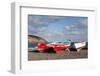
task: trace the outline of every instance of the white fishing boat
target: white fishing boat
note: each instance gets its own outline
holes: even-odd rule
[[[71,48],[76,50],[77,52],[78,54],[82,48],[85,48],[86,44],[86,42],[74,42],[72,43],[71,44]]]
[[[72,47],[77,49],[82,48],[84,48],[86,46],[86,42],[75,42],[73,46]]]

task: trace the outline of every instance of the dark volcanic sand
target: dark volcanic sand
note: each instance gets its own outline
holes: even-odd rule
[[[77,59],[84,58],[88,58],[88,50],[84,49],[85,50],[81,50],[79,54],[75,51],[72,51],[69,53],[65,51],[63,51],[59,54],[53,53],[54,52],[49,52],[41,53],[37,51],[28,51],[28,59],[29,61],[38,60],[48,60],[61,59]]]

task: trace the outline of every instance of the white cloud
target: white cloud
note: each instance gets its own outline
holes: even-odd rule
[[[86,19],[82,20],[79,22],[84,25],[82,26],[88,26],[88,20]]]
[[[65,29],[69,31],[74,29],[75,30],[76,29],[76,25],[67,25],[66,24]]]
[[[48,27],[48,22],[49,24],[52,23],[54,21],[64,18],[63,16],[62,18],[58,16],[59,17],[48,16],[47,18],[43,18],[43,16],[32,16],[34,17],[30,16],[30,19],[28,27],[29,32],[27,33],[34,35],[42,37],[46,39],[47,40],[56,40],[62,38],[60,39],[68,38],[73,40],[77,40],[80,36],[80,39],[82,39],[86,40],[87,39],[87,29],[88,23],[87,19],[83,19],[78,22],[74,24],[64,26],[64,31],[63,32],[61,31],[59,32],[55,30],[56,31],[52,30],[54,31],[49,31],[47,27]],[[85,28],[86,31],[81,31],[79,30],[84,30]]]
[[[29,17],[29,25],[34,26],[38,26],[36,27],[40,26],[38,27],[44,26],[48,26],[48,22],[49,24],[55,21],[56,23],[56,21],[64,19],[66,17],[60,16],[45,16],[33,15],[29,15],[28,19]]]
[[[65,28],[67,31],[71,31],[82,30],[87,29],[88,25],[88,20],[87,19],[83,19],[79,21],[79,22],[72,25],[66,25]]]
[[[76,35],[78,35],[82,33],[78,31],[77,31],[72,31],[69,33]]]

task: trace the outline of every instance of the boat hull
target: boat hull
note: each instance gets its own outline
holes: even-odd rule
[[[72,44],[72,48],[76,49],[80,48],[84,48],[86,45],[86,43],[84,42],[77,42]]]

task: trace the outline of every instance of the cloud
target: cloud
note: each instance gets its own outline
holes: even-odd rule
[[[67,37],[73,41],[87,41],[88,37],[87,38],[88,32],[88,19],[86,18],[84,18],[78,21],[78,22],[73,24],[67,25],[63,28],[65,28],[64,33],[65,31],[66,36],[69,36]]]
[[[69,25],[65,26],[65,29],[70,31],[70,30],[78,28],[75,26],[77,25]]]
[[[56,21],[64,19],[66,17],[60,16],[48,16],[34,15],[29,15],[28,18],[28,24],[35,27],[48,26],[49,23],[56,22]]]
[[[29,16],[28,19],[28,25],[31,26],[36,27],[34,28],[45,26],[49,25],[48,24],[47,20],[42,18],[42,16]]]
[[[31,34],[43,34],[48,33],[48,30],[45,28],[47,27],[35,28],[31,26],[28,26],[28,33]]]
[[[61,20],[67,17],[61,16],[47,16],[47,20],[50,22],[53,22]]]
[[[52,33],[52,35],[51,34],[51,32],[47,30],[48,25],[51,23],[61,20],[65,18],[64,16],[48,16],[34,15],[29,15],[28,18],[28,33],[31,34],[36,34],[41,35],[45,36],[43,35],[47,36],[55,36],[59,35],[57,34]],[[62,33],[61,35],[63,35]]]
[[[84,25],[82,26],[88,26],[88,20],[86,19],[82,20],[79,22]]]
[[[70,25],[67,25],[64,27],[65,28],[65,31],[69,32],[74,34],[79,34],[83,32],[88,32],[86,30],[88,30],[88,22],[87,19],[83,19],[79,21],[78,23],[75,23]],[[83,30],[83,31],[82,30]],[[84,30],[85,30],[85,31]]]
[[[83,18],[79,19],[79,21],[75,23],[72,22],[72,23],[68,25],[68,22],[67,25],[63,25],[61,24],[62,27],[60,28],[62,29],[63,26],[63,32],[62,30],[54,30],[56,29],[50,30],[52,29],[47,27],[51,25],[50,24],[62,21],[62,20],[66,20],[64,18],[66,17],[60,16],[45,16],[33,15],[29,15],[28,20],[28,34],[39,36],[45,38],[47,40],[54,40],[52,41],[57,40],[61,40],[67,38],[73,40],[78,40],[76,39],[80,40],[78,39],[82,40],[80,39],[85,40],[87,39],[87,32],[88,22],[86,17],[85,19]],[[69,18],[69,21],[73,20],[69,17],[68,19],[67,17],[67,21]],[[55,26],[54,28],[56,28]]]

